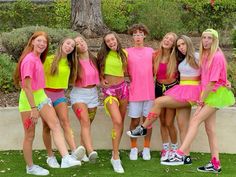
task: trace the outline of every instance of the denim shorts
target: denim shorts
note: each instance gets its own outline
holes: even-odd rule
[[[98,106],[99,105],[98,94],[97,87],[89,88],[83,88],[77,87],[73,87],[73,88],[70,94],[70,100],[72,105],[76,103],[82,103],[86,104],[88,108],[93,108]]]
[[[63,102],[67,103],[68,102],[66,96],[65,98],[65,93],[64,89],[60,89],[59,91],[52,91],[45,89],[45,92],[47,96],[51,99],[54,107]]]

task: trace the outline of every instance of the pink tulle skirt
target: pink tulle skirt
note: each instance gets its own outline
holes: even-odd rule
[[[165,92],[164,91],[164,95],[173,97],[175,99],[178,101],[183,102],[195,102],[199,101],[200,96],[201,92],[201,88],[200,85],[175,85],[175,86]]]

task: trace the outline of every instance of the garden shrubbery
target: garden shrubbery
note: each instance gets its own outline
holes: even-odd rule
[[[4,3],[0,3],[0,31],[11,31],[12,29],[19,28],[26,26],[35,25],[42,25],[55,28],[69,28],[70,26],[70,1],[66,0],[57,0],[52,2],[40,4],[41,3],[33,3],[32,1],[28,0],[17,0],[16,2]]]
[[[2,43],[5,48],[6,48],[8,55],[12,56],[12,58],[16,61],[17,61],[27,42],[30,36],[36,31],[44,31],[48,33],[50,39],[49,52],[49,53],[53,53],[58,45],[59,41],[63,38],[68,36],[73,37],[77,36],[77,32],[67,29],[54,29],[42,26],[28,26],[30,27],[26,27],[15,29],[10,32],[6,32],[1,34]]]
[[[7,93],[11,92],[16,91],[16,89],[13,82],[13,73],[15,69],[16,64],[13,61],[12,63],[11,57],[6,54],[0,54],[0,91]]]
[[[170,0],[148,0],[148,4],[146,0],[133,1],[119,0],[114,0],[111,4],[111,0],[102,0],[102,12],[105,24],[111,29],[115,31],[121,32],[125,32],[129,26],[135,23],[143,23],[147,25],[150,29],[151,37],[159,39],[167,32],[172,31],[178,32],[184,30],[182,25],[181,18],[182,10],[178,3]],[[170,11],[172,13],[166,13]]]

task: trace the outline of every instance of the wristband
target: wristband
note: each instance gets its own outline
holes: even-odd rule
[[[31,106],[31,109],[38,108],[35,106]]]

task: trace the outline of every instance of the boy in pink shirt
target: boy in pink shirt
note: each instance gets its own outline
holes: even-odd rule
[[[154,86],[153,71],[152,59],[153,49],[149,47],[144,47],[144,41],[145,37],[148,33],[148,30],[146,26],[142,24],[134,24],[129,30],[129,34],[133,35],[134,47],[128,48],[126,49],[128,53],[128,72],[131,80],[130,84],[129,101],[129,111],[128,116],[131,117],[130,129],[134,129],[135,127],[139,125],[141,117],[146,118],[155,98]],[[150,149],[150,142],[152,129],[149,129],[147,135],[144,140],[144,148],[142,154],[144,160],[151,160]],[[131,138],[131,143],[130,160],[137,160],[138,157],[137,140],[136,138]]]

